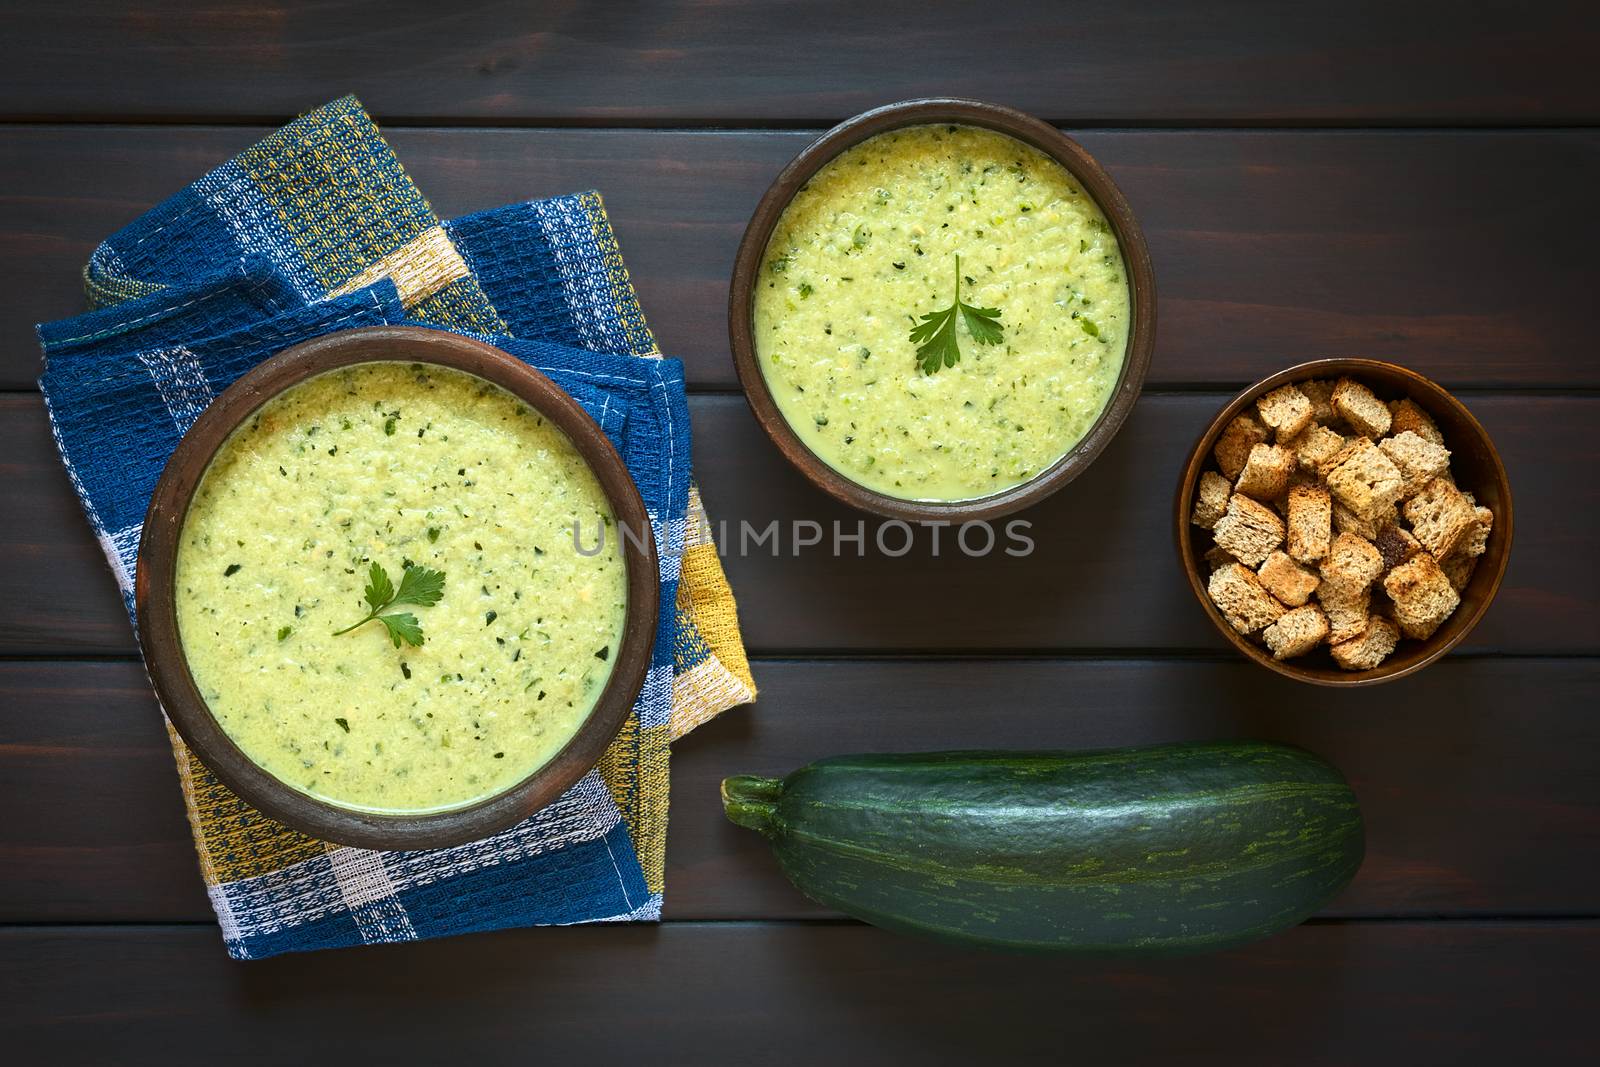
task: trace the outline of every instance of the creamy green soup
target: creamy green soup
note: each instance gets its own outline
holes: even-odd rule
[[[826,463],[861,485],[896,498],[957,501],[986,496],[1026,481],[1049,467],[1086,435],[1116,388],[1130,328],[1130,296],[1121,254],[1105,216],[1069,172],[1045,155],[1013,138],[975,127],[915,126],[875,136],[837,156],[802,187],[785,210],[767,246],[754,298],[755,349],[775,402],[803,442]],[[978,344],[964,315],[955,315],[954,336],[960,361],[927,370],[909,331],[954,304],[958,255],[962,303],[997,311],[998,341]]]
[[[415,813],[452,809],[503,791],[544,765],[575,734],[604,687],[621,640],[626,604],[625,565],[605,493],[585,461],[561,431],[508,392],[473,376],[419,364],[373,363],[319,375],[274,398],[224,443],[200,485],[182,528],[176,575],[178,627],[190,671],[219,724],[249,758],[276,778],[318,799],[357,810]],[[443,596],[432,606],[396,606],[418,619],[423,643],[394,645],[384,624],[374,622],[334,636],[369,613],[364,592],[372,562],[380,563],[398,588],[409,565],[443,572]]]

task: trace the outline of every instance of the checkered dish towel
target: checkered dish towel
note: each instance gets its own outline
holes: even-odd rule
[[[536,366],[573,395],[616,443],[650,511],[661,564],[662,614],[649,677],[626,725],[597,768],[550,806],[506,833],[453,849],[382,853],[334,845],[290,831],[240,801],[171,734],[203,875],[230,954],[237,958],[531,925],[658,919],[663,894],[669,741],[755,695],[731,596],[689,475],[689,428],[681,365],[658,357],[598,194],[586,193],[512,205],[446,223],[438,221],[358,102],[346,97],[302,117],[203,177],[100,245],[84,271],[93,312],[38,328],[47,361],[40,382],[63,461],[133,614],[132,583],[142,519],[156,481],[178,439],[217,393],[256,364],[284,348],[332,330],[409,321],[481,337]]]

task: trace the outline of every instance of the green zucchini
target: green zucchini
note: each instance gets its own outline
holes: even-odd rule
[[[1166,954],[1206,951],[1243,944],[1297,924],[1333,898],[1354,876],[1364,853],[1364,829],[1356,798],[1336,768],[1303,750],[1254,741],[1181,744],[1087,752],[969,752],[844,756],[815,762],[781,779],[737,775],[721,783],[725,812],[732,822],[765,834],[789,880],[817,902],[882,927],[981,946],[1021,950]]]

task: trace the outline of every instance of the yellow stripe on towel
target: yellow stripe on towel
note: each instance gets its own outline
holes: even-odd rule
[[[438,226],[433,226],[400,248],[390,253],[333,289],[328,295],[334,297],[348,294],[388,276],[396,286],[402,303],[409,307],[421,302],[453,282],[468,276],[469,268],[443,229]]]

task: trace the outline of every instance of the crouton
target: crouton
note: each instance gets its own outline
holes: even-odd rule
[[[1463,497],[1468,500],[1469,504],[1474,504],[1476,523],[1462,538],[1453,554],[1463,555],[1469,558],[1475,558],[1484,554],[1493,525],[1493,512],[1487,507],[1475,505],[1470,493],[1463,493]]]
[[[1338,416],[1332,405],[1333,382],[1326,380],[1308,380],[1297,384],[1297,389],[1312,402],[1314,422],[1324,424],[1333,422]]]
[[[1251,448],[1245,464],[1234,486],[1235,491],[1264,502],[1272,500],[1280,496],[1287,490],[1289,475],[1296,470],[1297,463],[1293,454],[1286,448],[1275,445],[1257,444]]]
[[[1424,640],[1431,636],[1459,605],[1459,597],[1448,578],[1431,555],[1420,553],[1392,571],[1384,578],[1383,587],[1393,601],[1396,620],[1405,636]]]
[[[1477,511],[1451,483],[1436,477],[1404,504],[1403,511],[1415,537],[1436,558],[1445,558],[1473,531],[1480,521]]]
[[[1307,604],[1285,613],[1263,630],[1262,636],[1275,659],[1282,660],[1302,655],[1310,651],[1322,642],[1330,632],[1327,617],[1321,609],[1313,604]]]
[[[1421,544],[1406,530],[1400,526],[1391,524],[1382,528],[1373,542],[1381,554],[1385,571],[1390,570],[1409,559],[1418,552],[1423,551]]]
[[[1320,467],[1329,491],[1336,500],[1362,519],[1374,521],[1383,516],[1400,497],[1403,484],[1401,473],[1392,461],[1370,440],[1360,436],[1349,443]]]
[[[1271,502],[1274,509],[1286,522],[1288,517],[1288,493],[1298,487],[1320,487],[1320,481],[1298,470],[1291,474],[1288,480],[1288,487],[1285,493],[1276,498]]]
[[[1332,504],[1328,492],[1320,486],[1305,485],[1292,487],[1287,496],[1288,518],[1287,526],[1288,554],[1302,563],[1313,563],[1326,555],[1331,542]]]
[[[1274,550],[1258,570],[1258,575],[1263,584],[1274,597],[1289,607],[1298,607],[1305,604],[1319,586],[1319,579],[1316,574],[1302,567],[1284,552]]]
[[[1208,591],[1210,598],[1234,629],[1241,634],[1250,634],[1276,621],[1285,611],[1284,607],[1272,597],[1252,571],[1240,564],[1233,564],[1220,569],[1209,578]]]
[[[1281,442],[1297,435],[1309,426],[1313,417],[1312,402],[1292,384],[1273,390],[1257,400],[1257,411],[1261,422],[1276,433],[1276,439]]]
[[[1202,554],[1202,559],[1207,565],[1207,574],[1212,574],[1223,567],[1238,562],[1231,554],[1218,546],[1214,545]]]
[[[1216,472],[1206,471],[1201,474],[1196,498],[1190,521],[1194,525],[1207,529],[1212,529],[1225,512],[1231,491],[1229,481]]]
[[[1336,455],[1346,443],[1344,438],[1336,432],[1321,425],[1312,425],[1285,445],[1294,452],[1300,469],[1308,473],[1315,474],[1322,463]]]
[[[1216,544],[1250,567],[1259,566],[1271,551],[1283,541],[1285,530],[1283,522],[1271,509],[1237,492],[1230,498],[1226,512],[1213,529]]]
[[[1426,440],[1438,445],[1444,446],[1444,438],[1433,419],[1409,398],[1389,403],[1392,418],[1390,432],[1396,436],[1406,432],[1412,432]]]
[[[1368,610],[1369,615],[1385,617],[1393,621],[1394,615],[1394,605],[1379,581],[1370,587],[1370,594]]]
[[[1438,562],[1440,569],[1446,576],[1454,590],[1459,594],[1464,590],[1470,580],[1478,562],[1477,558],[1457,552]]]
[[[1214,447],[1213,454],[1223,475],[1231,482],[1237,478],[1243,469],[1253,446],[1267,442],[1269,435],[1267,429],[1247,412],[1234,418],[1223,431]]]
[[[1375,519],[1363,519],[1335,500],[1332,505],[1332,522],[1335,533],[1352,533],[1374,542],[1384,526],[1398,523],[1400,518],[1398,510],[1393,504]]]
[[[1449,472],[1450,452],[1441,445],[1427,440],[1411,430],[1379,441],[1379,448],[1401,472],[1403,482],[1401,494],[1404,499],[1413,496],[1432,480]]]
[[[1334,540],[1327,555],[1320,562],[1320,572],[1323,583],[1337,595],[1348,600],[1363,591],[1382,574],[1384,569],[1382,555],[1370,541],[1350,533],[1341,533]]]
[[[1389,433],[1392,417],[1386,405],[1366,386],[1352,379],[1342,378],[1335,384],[1331,398],[1334,410],[1358,434],[1377,439]]]
[[[1399,639],[1399,631],[1394,624],[1387,619],[1373,615],[1367,621],[1361,633],[1357,636],[1332,645],[1330,651],[1336,663],[1346,670],[1370,670],[1380,665],[1393,651]]]
[[[1324,585],[1319,587],[1317,594],[1318,602],[1326,614],[1330,625],[1329,642],[1334,643],[1346,641],[1360,635],[1366,627],[1370,613],[1371,595],[1369,588],[1354,596],[1346,596]]]

